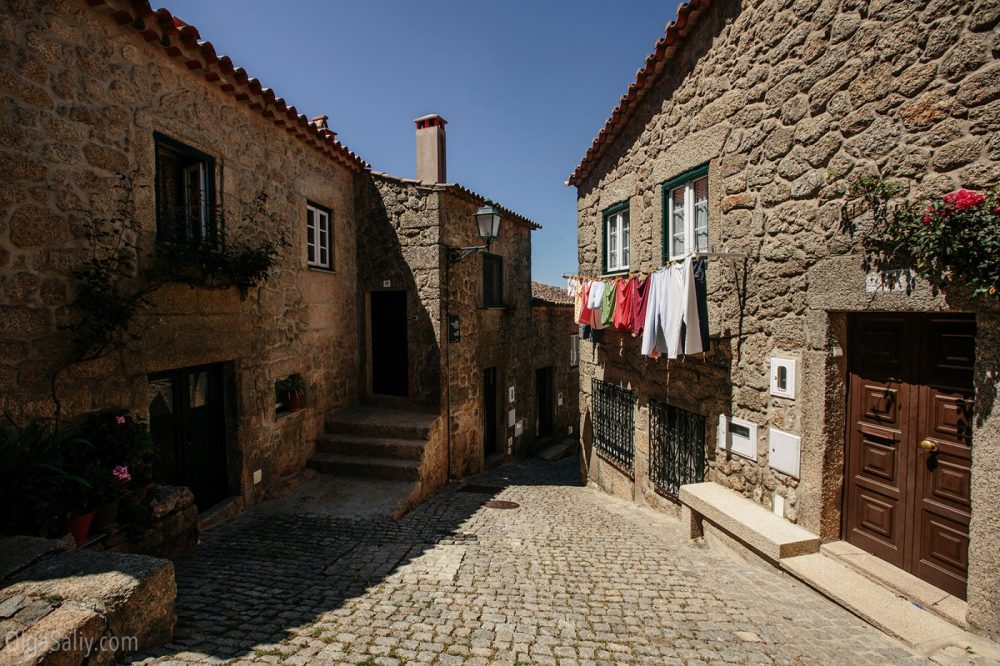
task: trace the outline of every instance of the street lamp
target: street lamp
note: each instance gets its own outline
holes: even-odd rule
[[[457,248],[450,248],[448,254],[448,262],[449,266],[457,263],[469,255],[481,252],[489,248],[490,244],[498,237],[501,218],[499,211],[488,199],[477,211],[474,215],[476,221],[478,232],[484,244],[480,246]]]

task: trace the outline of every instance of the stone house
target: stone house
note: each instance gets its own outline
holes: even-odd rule
[[[413,480],[412,502],[446,480],[484,468],[491,445],[499,458],[527,453],[533,445],[533,364],[520,341],[533,338],[530,277],[530,232],[538,225],[501,206],[501,233],[487,254],[475,254],[448,269],[448,247],[478,245],[473,215],[485,199],[444,179],[444,121],[434,128],[434,145],[418,142],[418,157],[441,169],[412,181],[375,172],[339,141],[322,115],[311,122],[199,36],[197,29],[141,1],[5,2],[0,9],[0,97],[0,410],[19,422],[54,414],[51,379],[71,347],[77,270],[90,255],[94,219],[114,218],[120,209],[135,230],[132,246],[139,271],[154,266],[164,237],[185,242],[224,232],[228,241],[281,232],[288,242],[268,280],[242,298],[238,291],[167,284],[153,293],[132,327],[139,337],[119,351],[68,368],[58,376],[57,389],[64,418],[112,407],[148,417],[170,481],[192,486],[200,509],[216,508],[217,516],[263,499],[280,480],[310,464],[320,470]],[[291,376],[303,380],[307,388],[304,410],[285,410],[275,384]],[[487,436],[483,375],[492,371],[494,436]],[[446,313],[459,316],[461,339],[447,346]],[[257,193],[267,194],[266,218],[254,217]],[[507,409],[514,411],[516,424],[507,428]]]
[[[709,507],[703,495],[755,503],[763,517],[775,513],[820,538],[872,554],[933,585],[960,610],[960,622],[994,637],[1000,635],[1000,474],[1000,413],[995,405],[1000,324],[999,308],[955,294],[937,294],[921,283],[911,293],[884,287],[863,271],[859,244],[843,229],[844,196],[838,186],[869,172],[906,183],[911,197],[941,196],[960,187],[985,190],[1000,183],[1000,52],[995,1],[691,0],[680,9],[568,182],[578,189],[579,273],[592,275],[654,269],[691,254],[707,256],[706,295],[710,347],[701,354],[654,360],[641,355],[636,338],[609,329],[600,344],[582,344],[580,369],[580,422],[587,475],[607,492],[697,520]],[[731,536],[739,531],[711,519],[708,526]],[[625,237],[628,254],[608,241]]]

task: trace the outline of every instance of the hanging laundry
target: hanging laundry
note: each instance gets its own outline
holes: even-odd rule
[[[641,335],[644,329],[644,325],[648,300],[647,299],[648,289],[650,282],[650,278],[637,278],[632,281],[632,310],[630,327],[634,338]]]
[[[616,302],[617,293],[620,282],[620,277],[606,283],[606,285],[601,307],[601,324],[605,327],[612,325]]]
[[[588,304],[590,287],[592,283],[583,281],[580,293],[580,310],[576,320],[578,324],[585,325],[589,325],[591,316]]]
[[[649,283],[647,288],[646,309],[641,349],[642,354],[649,356],[657,356],[668,351],[666,336],[668,313],[669,280],[666,267],[653,273],[648,279]]]
[[[566,293],[574,298],[574,321],[579,323],[585,299],[584,292],[584,282],[574,277],[569,279],[569,285]]]
[[[590,290],[588,297],[588,303],[590,319],[589,323],[596,331],[605,327],[601,322],[601,309],[603,302],[604,293],[607,285],[602,281],[596,281],[591,283]]]
[[[634,298],[634,287],[635,277],[631,277],[626,280],[619,278],[617,280],[617,286],[616,301],[613,319],[614,327],[619,330],[626,331],[631,330]]]
[[[695,289],[700,327],[699,326],[703,350],[710,350],[710,337],[707,298],[707,271],[708,257],[701,257],[693,260],[693,272],[695,284]]]
[[[703,349],[692,260],[690,256],[682,261],[667,268],[668,301],[670,306],[667,311],[665,333],[668,358],[675,359],[681,354],[700,353]],[[682,324],[686,331],[686,335],[682,335]]]

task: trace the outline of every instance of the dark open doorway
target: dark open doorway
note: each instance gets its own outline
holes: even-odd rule
[[[495,367],[484,369],[483,383],[484,437],[483,441],[484,451],[484,458],[488,457],[497,451],[497,432],[498,428],[497,419],[497,372]]]
[[[408,360],[406,291],[376,291],[371,293],[371,307],[370,328],[372,371],[372,394],[407,397],[408,393]]]
[[[174,370],[150,375],[148,381],[149,401],[149,423],[151,435],[159,451],[158,478],[169,484],[187,486],[192,490],[199,510],[203,512],[229,495],[226,448],[224,390],[222,364],[206,366]]]
[[[554,378],[554,372],[552,367],[535,369],[536,422],[536,437],[541,439],[553,437],[554,409],[554,398],[553,394]]]

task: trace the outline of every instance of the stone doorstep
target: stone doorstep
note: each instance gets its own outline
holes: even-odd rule
[[[965,628],[965,622],[968,606],[966,602],[899,568],[853,545],[843,541],[824,543],[821,547],[821,553],[834,558],[848,565],[867,578],[896,592],[898,596],[920,604],[932,612],[960,628]]]
[[[714,482],[681,485],[679,499],[686,509],[692,536],[701,535],[700,520],[707,520],[774,563],[784,558],[819,552],[820,538],[801,527],[791,523],[745,497]]]
[[[887,588],[877,584],[844,562],[823,553],[814,553],[780,560],[780,567],[814,589],[885,633],[891,635],[935,661],[942,663],[1000,663],[1000,647],[988,640],[965,631],[931,612],[921,608]]]
[[[199,530],[203,532],[237,515],[243,511],[244,507],[243,497],[239,496],[233,496],[223,500],[205,512],[199,514],[198,519]]]
[[[575,440],[568,439],[564,439],[555,442],[547,446],[536,454],[537,457],[548,462],[554,462],[570,455],[575,451],[577,445]]]

